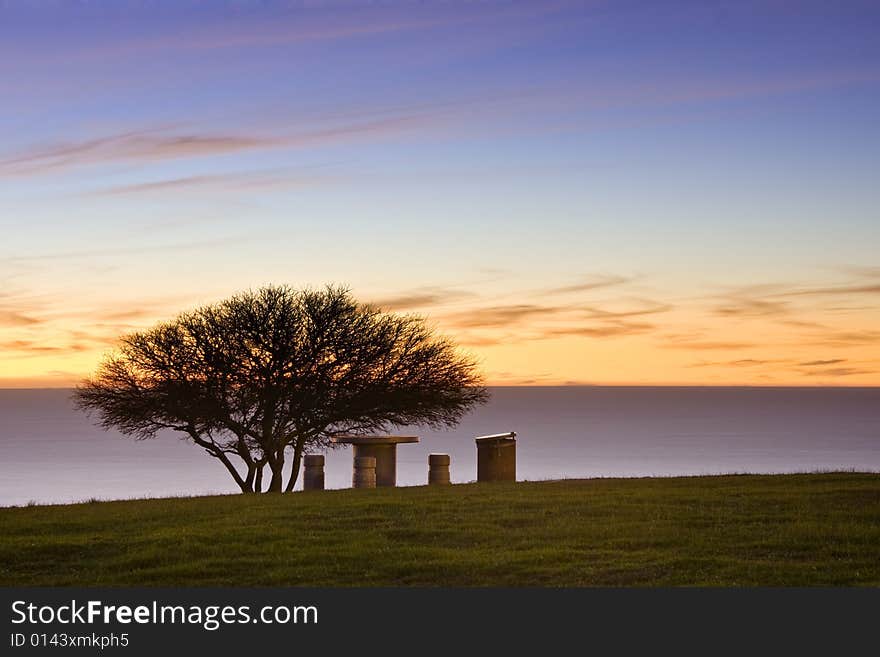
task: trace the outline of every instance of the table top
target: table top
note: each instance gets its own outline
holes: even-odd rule
[[[410,443],[419,443],[419,436],[400,436],[378,435],[367,436],[363,435],[354,435],[350,436],[337,436],[331,439],[336,443],[360,445],[363,444],[387,444]]]

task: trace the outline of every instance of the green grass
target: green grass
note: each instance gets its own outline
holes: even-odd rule
[[[880,474],[832,473],[764,476],[745,475],[655,479],[607,479],[315,492],[288,495],[236,496],[143,500],[0,509],[0,585],[222,585],[405,586],[784,585],[880,585]]]

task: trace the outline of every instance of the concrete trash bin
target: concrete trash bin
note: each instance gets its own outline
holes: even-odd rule
[[[477,482],[502,481],[516,481],[516,432],[475,437],[477,449]]]
[[[324,455],[304,455],[303,460],[304,473],[303,486],[304,490],[324,490],[325,486],[325,474],[324,469],[325,463],[325,459]]]
[[[429,464],[428,485],[445,485],[450,484],[450,464],[451,460],[449,455],[445,454],[435,454],[431,453],[428,458]]]

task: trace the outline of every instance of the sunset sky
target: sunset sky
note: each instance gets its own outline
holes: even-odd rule
[[[876,2],[613,2],[512,0],[217,2],[11,2],[0,6],[0,387],[69,386],[91,371],[119,335],[243,289],[269,283],[314,286],[347,283],[358,297],[397,311],[417,311],[480,358],[489,384],[880,385],[880,5]]]

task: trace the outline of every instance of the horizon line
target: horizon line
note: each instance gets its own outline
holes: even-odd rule
[[[745,384],[739,383],[725,384],[703,383],[555,383],[542,383],[508,384],[484,384],[485,388],[720,388],[802,389],[852,389],[867,390],[880,389],[880,385],[814,384]],[[76,389],[75,385],[60,385],[58,386],[0,386],[0,392],[7,391],[71,390]]]

